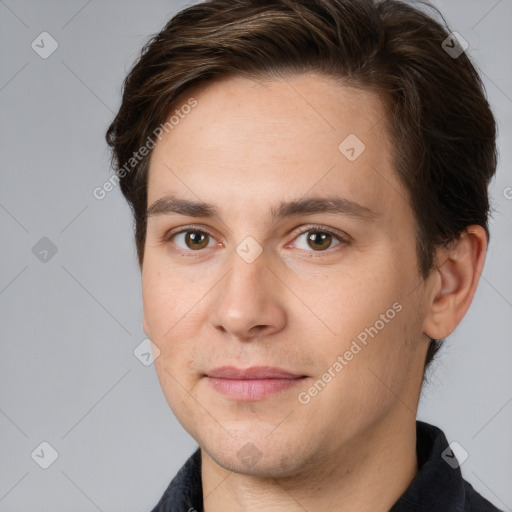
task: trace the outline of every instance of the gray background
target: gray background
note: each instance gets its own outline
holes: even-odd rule
[[[1,158],[0,219],[1,252],[0,271],[0,511],[149,511],[196,445],[177,422],[164,399],[153,366],[144,366],[132,353],[142,340],[140,278],[132,237],[130,212],[117,188],[101,201],[94,199],[92,189],[103,184],[110,172],[104,133],[120,102],[120,84],[143,43],[186,3],[167,1],[76,0],[70,1],[0,0],[0,65]],[[477,490],[503,510],[512,511],[512,378],[510,373],[512,314],[512,201],[506,187],[512,187],[511,150],[512,105],[511,34],[512,0],[488,1],[447,0],[437,2],[452,27],[469,42],[469,50],[483,74],[490,101],[499,121],[500,166],[492,187],[493,207],[492,238],[482,279],[470,311],[447,342],[420,402],[418,418],[443,428],[449,441],[458,441],[470,454],[460,469]],[[51,56],[44,60],[30,46],[42,31],[48,31],[60,46]],[[58,459],[45,471],[30,456],[44,440],[58,451]],[[57,247],[57,254],[36,257],[32,248],[45,236]]]

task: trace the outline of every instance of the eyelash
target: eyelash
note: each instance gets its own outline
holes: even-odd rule
[[[292,241],[304,234],[309,232],[313,232],[331,235],[334,238],[341,242],[333,248],[343,245],[349,245],[350,241],[348,236],[343,236],[338,233],[319,225],[309,225],[297,233],[295,235]],[[190,225],[181,228],[177,231],[170,231],[163,236],[159,241],[162,243],[169,243],[174,236],[184,233],[196,231],[215,239],[213,235],[199,226]],[[173,250],[186,257],[195,258],[206,249],[194,250],[185,250],[172,244],[176,247]],[[327,252],[332,248],[327,248],[329,249],[319,251],[298,249],[310,253],[320,253],[319,255],[313,257],[318,257]],[[200,253],[197,255],[193,255],[193,253]]]

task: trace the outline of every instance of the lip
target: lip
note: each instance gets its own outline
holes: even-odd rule
[[[213,369],[207,373],[208,377],[228,379],[250,380],[257,379],[295,379],[304,376],[302,375],[292,373],[278,367],[262,366],[255,366],[244,369],[240,369],[232,366],[221,366]]]
[[[206,376],[209,383],[216,391],[230,398],[242,401],[258,401],[276,393],[284,391],[299,384],[307,376],[291,373],[281,368],[265,366],[258,366],[242,369],[230,366],[222,366],[209,371]]]

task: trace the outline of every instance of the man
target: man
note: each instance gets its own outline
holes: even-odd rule
[[[160,354],[154,362],[162,389],[177,419],[200,446],[177,475],[153,511],[415,511],[498,511],[463,479],[457,460],[440,428],[415,420],[424,374],[443,341],[466,315],[483,269],[488,241],[488,185],[496,169],[495,122],[476,72],[457,37],[424,12],[399,1],[343,0],[208,0],[179,12],[148,44],[124,83],[122,105],[107,134],[123,193],[133,209],[137,250],[142,276],[144,330]]]

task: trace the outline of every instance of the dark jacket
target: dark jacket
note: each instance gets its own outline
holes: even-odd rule
[[[417,454],[419,471],[407,489],[394,505],[389,512],[502,512],[477,492],[470,483],[464,480],[452,451],[445,452],[448,446],[447,440],[442,430],[433,425],[417,420]],[[199,447],[179,471],[152,512],[203,512],[203,502],[201,478],[201,457]],[[445,460],[451,460],[451,465]]]

